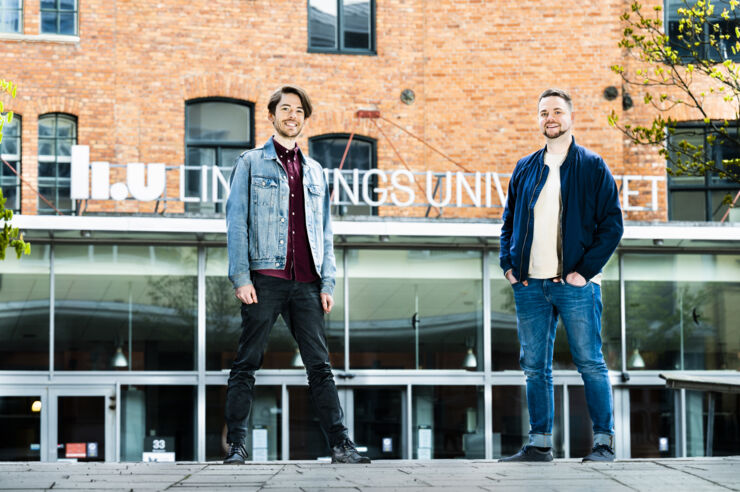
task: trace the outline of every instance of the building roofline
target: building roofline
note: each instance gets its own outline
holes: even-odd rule
[[[219,234],[226,234],[226,219],[165,217],[123,216],[62,216],[40,215],[14,215],[12,226],[29,231],[79,231],[155,233]],[[501,221],[461,219],[438,219],[387,217],[356,220],[334,220],[333,227],[335,235],[356,236],[366,236],[370,235],[412,237],[465,237],[496,238],[500,237],[502,225]],[[697,223],[677,222],[654,223],[627,222],[622,239],[668,239],[714,241],[740,241],[740,224]]]

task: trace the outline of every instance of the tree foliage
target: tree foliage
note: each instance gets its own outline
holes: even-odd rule
[[[24,254],[29,255],[31,250],[31,245],[24,241],[23,237],[18,228],[13,228],[10,224],[13,214],[12,210],[4,208],[7,199],[3,197],[2,190],[0,188],[0,216],[3,220],[3,228],[0,234],[0,260],[4,260],[8,246],[14,248],[19,259]]]
[[[642,101],[649,109],[653,119],[644,125],[621,122],[616,112],[612,111],[608,118],[609,124],[618,129],[634,144],[659,147],[659,152],[668,162],[668,173],[673,176],[714,174],[723,179],[740,184],[740,158],[730,158],[717,161],[707,147],[719,145],[740,150],[740,133],[737,128],[740,117],[740,68],[733,59],[740,59],[740,9],[738,0],[682,0],[683,5],[679,7],[669,29],[664,28],[662,7],[645,8],[635,0],[621,18],[625,25],[619,45],[627,52],[629,66],[613,65],[611,70],[620,75],[626,87],[640,87],[644,94]],[[700,143],[681,138],[681,131],[673,138],[666,137],[676,134],[678,122],[673,116],[678,110],[692,115],[707,126],[707,137]]]

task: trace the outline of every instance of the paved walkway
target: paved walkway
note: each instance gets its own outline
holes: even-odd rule
[[[125,491],[182,490],[205,491],[226,489],[244,491],[327,491],[332,492],[355,491],[371,492],[452,491],[596,491],[689,491],[740,490],[740,457],[718,458],[632,460],[603,464],[582,464],[575,460],[560,460],[544,464],[505,464],[488,461],[450,460],[428,461],[379,461],[369,465],[334,465],[311,462],[276,462],[235,466],[204,463],[0,463],[0,490],[84,490]]]

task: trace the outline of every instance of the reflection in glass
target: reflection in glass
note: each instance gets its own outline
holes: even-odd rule
[[[255,387],[254,399],[247,425],[248,430],[245,445],[249,455],[249,459],[253,461],[270,461],[280,459],[281,453],[279,448],[281,444],[281,388],[277,386],[259,386]],[[206,390],[206,461],[221,461],[228,452],[228,445],[226,441],[227,431],[224,415],[225,410],[226,386],[209,386]]]
[[[579,458],[588,455],[591,451],[593,443],[593,427],[588,410],[585,395],[585,388],[582,386],[568,386],[569,406],[570,453],[571,457]]]
[[[520,347],[517,333],[516,314],[513,290],[508,280],[504,278],[498,263],[498,252],[490,252],[489,270],[491,281],[492,368],[494,371],[509,370],[520,370],[519,359]],[[603,270],[601,283],[602,303],[602,349],[608,368],[614,370],[621,370],[621,337],[618,256],[613,255]],[[557,328],[553,360],[553,369],[575,369],[563,324],[560,320]]]
[[[197,324],[196,289],[197,254],[195,248],[177,247],[110,245],[58,245],[55,249],[55,369],[60,370],[112,370],[115,353],[120,347],[128,359],[128,370],[193,370],[195,366],[195,333]]]
[[[357,186],[352,171],[356,169],[363,173],[375,167],[375,140],[357,136],[353,138],[343,164],[342,159],[350,137],[337,135],[332,137],[314,137],[309,140],[309,151],[311,156],[320,162],[325,169],[338,169],[342,164],[342,174],[350,190],[354,190],[356,185],[358,192],[358,200],[362,203],[362,174],[359,174]],[[338,216],[351,215],[373,215],[377,213],[377,208],[366,205],[342,205],[332,205],[332,212]],[[350,203],[351,199],[343,185],[339,185],[338,189],[334,192],[334,173],[330,175],[329,188],[333,198],[337,192],[339,196],[335,198],[344,203]],[[368,191],[371,200],[377,200],[376,194],[371,192],[377,185],[377,178],[373,177],[368,183]]]
[[[439,386],[414,386],[413,391],[413,447],[415,459],[448,459],[455,458],[478,459],[483,458],[485,453],[483,391],[482,387],[466,386],[443,387]]]
[[[343,0],[343,47],[349,49],[371,50],[370,41],[370,0]]]
[[[20,210],[20,179],[16,173],[21,174],[21,117],[16,114],[11,122],[6,122],[2,128],[2,142],[0,145],[0,155],[5,162],[0,164],[0,187],[3,197],[6,201],[5,208],[13,211],[17,214]],[[0,19],[0,32],[2,32],[2,19]],[[2,9],[0,9],[0,16],[3,15]]]
[[[709,393],[686,390],[687,451],[687,456],[730,456],[737,455],[740,450],[740,394],[724,393],[713,393],[714,415],[712,422],[708,421],[709,413]],[[711,435],[711,451],[707,454],[707,442],[709,438],[709,424],[713,427]]]
[[[228,260],[226,248],[207,248],[206,254],[206,370],[217,370],[230,369],[238,347],[238,341],[242,331],[241,324],[240,303],[234,296],[234,289],[227,276],[228,268]],[[325,332],[330,353],[330,361],[334,369],[344,368],[344,291],[342,250],[335,250],[337,265],[337,283],[334,295],[335,306],[330,314],[325,316]],[[269,369],[297,369],[292,363],[297,345],[282,317],[278,317],[276,324],[271,331],[261,367]]]
[[[13,249],[6,250],[6,259],[0,262],[0,370],[49,370],[50,251],[50,245],[36,244],[32,245],[31,254],[18,260]]]
[[[337,26],[337,0],[309,0],[309,12],[308,16],[309,22],[309,48],[337,48],[336,36]]]
[[[144,449],[145,438],[153,436],[160,438],[173,438],[175,448],[167,452],[175,451],[175,461],[195,461],[195,428],[196,388],[192,386],[132,386],[121,386],[121,461],[142,461],[142,452],[151,450]]]
[[[59,396],[58,401],[57,428],[58,458],[70,458],[85,462],[92,461],[105,461],[105,396]]]
[[[406,450],[406,434],[403,422],[405,415],[405,390],[397,388],[382,388],[373,387],[348,390],[353,392],[354,410],[354,440],[358,446],[367,446],[367,453],[362,453],[373,459],[400,459],[404,457]]]
[[[687,255],[626,254],[625,259],[626,319],[627,353],[632,354],[628,362],[628,369],[642,369],[629,363],[642,360],[645,369],[694,370],[740,369],[740,326],[736,321],[740,316],[740,255]],[[634,357],[636,350],[641,358]]]
[[[289,413],[290,417],[289,430],[289,454],[291,460],[314,460],[320,457],[327,457],[331,455],[327,439],[320,428],[318,416],[309,396],[308,386],[288,386],[289,396]]]
[[[40,436],[41,418],[40,405],[34,406],[34,402],[40,402],[40,396],[0,396],[0,428],[3,434],[0,444],[0,461],[40,461]]]
[[[523,446],[529,442],[529,433],[530,427],[525,386],[494,386],[492,390],[493,410],[493,454],[493,458],[507,457],[517,453]],[[563,413],[562,398],[563,390],[562,386],[554,386],[554,403],[555,413],[553,423],[553,457],[558,458],[564,457],[563,442]]]
[[[481,309],[482,303],[481,256],[477,251],[408,250],[363,250],[348,250],[350,285],[350,367],[355,368],[411,369],[461,369],[468,349],[472,348],[479,362],[477,370],[482,370],[482,322]]]
[[[252,104],[240,101],[203,100],[186,103],[186,159],[185,182],[186,196],[192,200],[185,204],[187,212],[210,215],[224,213],[225,193],[217,172],[228,182],[236,157],[244,151],[253,147]],[[213,197],[213,182],[217,183],[217,197]]]
[[[629,388],[630,408],[630,432],[631,458],[644,458],[677,457],[677,446],[675,429],[676,415],[674,405],[674,392],[663,388]]]

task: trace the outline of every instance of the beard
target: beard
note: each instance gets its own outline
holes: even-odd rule
[[[302,132],[303,125],[300,125],[293,129],[286,126],[282,123],[275,122],[273,125],[276,131],[281,137],[288,138],[296,138]]]
[[[556,139],[564,135],[568,132],[569,129],[565,129],[561,126],[560,125],[557,129],[557,133],[554,135],[548,134],[548,129],[544,129],[542,133],[546,138],[551,139]]]

